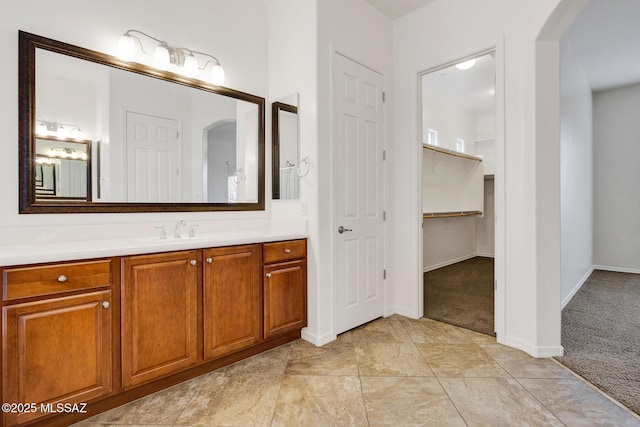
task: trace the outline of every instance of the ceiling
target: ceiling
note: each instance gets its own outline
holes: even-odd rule
[[[640,0],[591,0],[576,18],[569,29],[567,35],[594,91],[606,89],[640,82]]]
[[[365,0],[388,17],[393,20],[405,15],[437,0]]]
[[[422,76],[423,95],[426,101],[440,102],[445,99],[450,103],[460,106],[475,114],[485,114],[495,111],[494,79],[495,69],[495,61],[492,53],[476,58],[476,65],[467,70],[460,70],[453,66],[431,72]]]

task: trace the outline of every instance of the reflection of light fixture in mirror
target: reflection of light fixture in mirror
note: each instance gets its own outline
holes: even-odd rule
[[[224,85],[225,75],[224,70],[219,60],[215,57],[209,54],[182,47],[174,47],[161,40],[140,31],[131,29],[126,31],[120,38],[117,45],[117,54],[121,59],[129,61],[135,60],[136,54],[136,40],[142,53],[149,55],[143,46],[141,36],[143,36],[151,40],[156,44],[153,55],[153,62],[155,67],[161,69],[167,69],[172,64],[179,68],[179,72],[187,76],[193,78],[197,77],[199,70],[205,71],[210,64],[212,64],[208,78],[202,79],[219,86]],[[197,56],[203,57],[204,64],[199,66]]]
[[[74,149],[61,147],[53,147],[49,149],[47,155],[51,158],[57,158],[66,159],[68,158],[74,160],[87,160],[87,155],[86,151]]]
[[[473,67],[476,63],[476,59],[472,59],[461,62],[455,65],[456,68],[460,70],[467,70]]]
[[[65,123],[50,122],[42,120],[38,120],[35,131],[37,136],[44,137],[50,136],[60,139],[67,139],[84,140],[84,135],[82,130],[78,125]]]

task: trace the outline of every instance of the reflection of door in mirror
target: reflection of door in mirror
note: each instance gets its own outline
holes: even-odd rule
[[[91,169],[90,162],[90,141],[76,141],[52,137],[41,137],[36,140],[35,192],[38,199],[90,200],[90,173]]]
[[[298,104],[298,95],[295,94],[272,104],[273,143],[273,180],[272,195],[273,199],[297,199],[299,196],[299,177],[298,173],[299,153]]]
[[[179,121],[175,119],[159,117],[127,111],[126,116],[126,170],[127,200],[139,202],[176,202],[181,200],[181,180],[182,174],[181,159],[182,145]]]

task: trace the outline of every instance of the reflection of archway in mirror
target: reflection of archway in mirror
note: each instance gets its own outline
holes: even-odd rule
[[[238,183],[236,177],[237,163],[236,165],[237,151],[236,137],[237,133],[236,120],[232,119],[224,119],[215,122],[206,127],[203,132],[204,160],[203,170],[204,174],[203,184],[207,203],[237,203],[237,189]]]

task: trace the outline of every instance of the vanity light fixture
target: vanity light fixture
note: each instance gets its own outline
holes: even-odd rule
[[[476,59],[472,59],[461,62],[455,65],[456,68],[460,70],[467,70],[473,67],[476,63]]]
[[[205,71],[210,68],[208,77],[202,80],[208,81],[215,85],[220,86],[224,85],[225,76],[223,67],[217,58],[209,54],[182,47],[175,47],[171,46],[166,42],[138,30],[129,29],[119,38],[117,46],[117,55],[122,59],[128,61],[134,61],[137,53],[136,40],[142,53],[151,56],[144,48],[141,36],[148,38],[156,45],[153,51],[153,64],[156,68],[167,70],[171,64],[179,68],[179,72],[190,78],[197,78],[200,70]],[[201,57],[204,64],[201,67],[198,62],[198,57]]]
[[[76,160],[87,160],[87,154],[85,151],[68,148],[60,147],[53,147],[47,152],[48,157],[52,158],[56,158]]]
[[[78,125],[64,123],[50,122],[42,120],[38,120],[36,127],[36,132],[37,136],[44,137],[51,136],[60,139],[67,139],[84,140],[84,135],[82,130]]]

